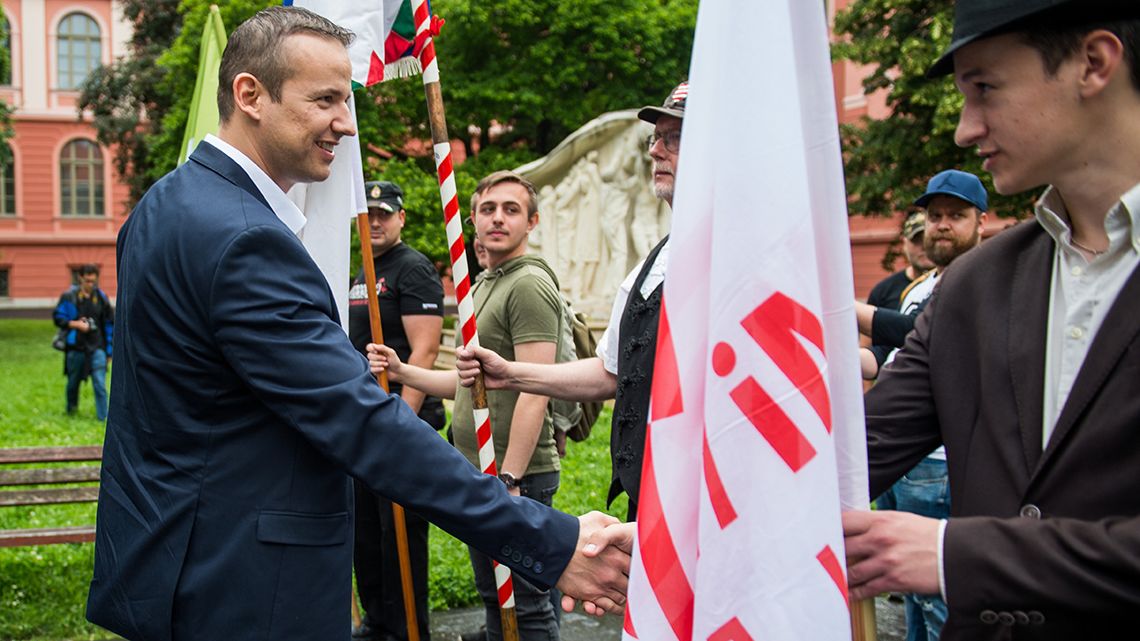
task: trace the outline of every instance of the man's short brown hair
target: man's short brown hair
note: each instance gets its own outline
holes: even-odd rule
[[[294,74],[290,62],[281,47],[289,35],[308,34],[338,41],[347,48],[354,38],[353,33],[310,11],[297,7],[273,6],[259,12],[239,25],[229,36],[220,66],[217,101],[220,121],[226,123],[236,107],[233,93],[233,81],[240,73],[249,73],[263,84],[274,102],[280,102],[283,83]]]

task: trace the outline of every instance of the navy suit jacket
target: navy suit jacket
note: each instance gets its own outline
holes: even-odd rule
[[[534,501],[509,497],[500,481],[480,473],[397,398],[382,392],[339,324],[332,295],[322,275],[296,236],[276,217],[245,172],[222,152],[203,142],[189,161],[151,187],[121,230],[118,243],[118,337],[98,507],[95,565],[86,615],[93,622],[130,639],[348,640],[351,578],[353,477],[512,568],[528,581],[547,587],[557,580],[576,546],[577,520]]]

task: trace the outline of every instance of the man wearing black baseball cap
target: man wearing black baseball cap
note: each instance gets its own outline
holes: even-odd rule
[[[1010,194],[1046,187],[1035,208],[1036,219],[1007,230],[956,261],[946,272],[905,346],[865,398],[871,495],[882,491],[939,444],[946,445],[952,503],[950,519],[938,520],[897,512],[848,512],[843,517],[851,597],[858,599],[893,590],[943,595],[950,610],[943,639],[1023,639],[1050,640],[1112,638],[1133,627],[1140,591],[1140,385],[1140,129],[1140,1],[959,0],[952,45],[930,73],[951,73],[965,99],[955,141],[977,150],[999,193]]]
[[[431,368],[438,354],[442,329],[443,291],[438,273],[429,258],[401,241],[406,218],[402,187],[390,181],[374,181],[364,184],[384,344],[394,349],[403,361]],[[353,639],[364,641],[384,641],[408,638],[397,549],[397,534],[391,502],[355,481],[355,512],[354,565],[358,592],[366,614],[361,625],[353,630]],[[408,510],[405,521],[419,638],[430,641],[428,618],[428,521]],[[349,295],[349,335],[354,347],[363,354],[372,340],[365,277],[362,269],[355,279]],[[390,393],[399,395],[423,421],[439,431],[446,422],[446,415],[440,399],[394,381],[390,382]]]
[[[636,517],[661,296],[668,253],[667,235],[622,282],[614,302],[607,330],[599,342],[597,357],[550,365],[506,361],[493,352],[482,348],[457,350],[457,365],[462,383],[470,386],[477,371],[483,370],[488,390],[505,388],[575,401],[589,401],[615,398],[611,437],[612,478],[607,505],[624,491],[629,497],[628,521]],[[653,188],[657,196],[672,205],[682,126],[689,85],[683,81],[668,94],[661,106],[647,106],[638,111],[639,119],[654,125],[654,132],[646,139],[648,152],[653,162]]]

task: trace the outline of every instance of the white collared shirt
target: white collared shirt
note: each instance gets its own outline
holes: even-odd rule
[[[602,360],[605,370],[616,376],[619,349],[619,326],[632,288],[644,264],[644,259],[634,267],[620,285],[612,307],[608,326],[600,340],[596,349],[596,355]],[[667,240],[658,254],[639,291],[643,300],[648,298],[665,277],[671,240]]]
[[[1072,232],[1067,211],[1061,195],[1052,187],[1048,188],[1037,202],[1035,208],[1037,220],[1055,241],[1046,338],[1042,449],[1046,447],[1090,347],[1106,316],[1124,285],[1140,261],[1140,228],[1137,224],[1137,216],[1140,212],[1140,183],[1128,191],[1106,214],[1104,224],[1109,240],[1108,251],[1089,260],[1072,244]]]
[[[297,206],[263,170],[246,155],[231,145],[212,134],[207,134],[202,142],[208,143],[225,154],[241,167],[251,179],[276,216],[296,235],[300,234],[306,222],[304,215]]]

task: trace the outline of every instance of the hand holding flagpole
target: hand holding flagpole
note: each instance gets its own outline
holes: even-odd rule
[[[458,305],[460,330],[464,347],[471,347],[479,344],[463,237],[459,204],[439,78],[438,62],[435,55],[430,13],[426,0],[411,0],[416,30],[415,49],[421,65],[435,160],[439,182]],[[480,467],[485,474],[497,475],[494,447],[485,387],[481,373],[471,388],[472,402]],[[512,579],[510,569],[493,561],[497,590],[499,596],[502,632],[505,641],[519,641]]]

